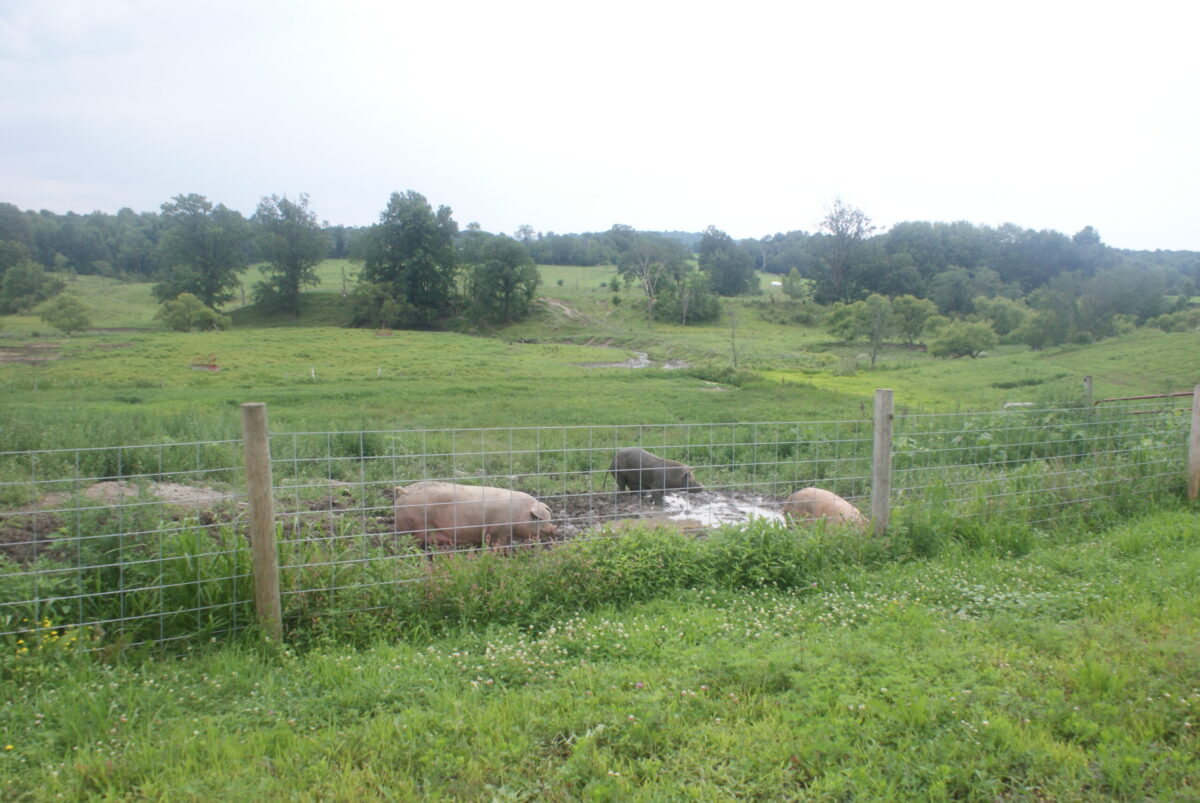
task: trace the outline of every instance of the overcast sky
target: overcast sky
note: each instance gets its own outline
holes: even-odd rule
[[[904,220],[963,220],[1074,232],[1090,224],[1117,248],[1200,250],[1200,5],[1193,2],[753,2],[473,2],[0,0],[0,201],[57,211],[155,210],[173,195],[195,192],[249,214],[263,195],[309,193],[314,211],[332,223],[363,225],[376,221],[391,192],[413,189],[489,231],[598,231],[620,222],[642,229],[701,230],[710,223],[740,238],[815,227],[836,196],[862,209],[882,227]]]

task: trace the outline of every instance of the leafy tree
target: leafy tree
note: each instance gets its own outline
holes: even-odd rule
[[[526,316],[541,280],[541,276],[528,250],[521,242],[502,235],[487,238],[472,257],[468,285],[468,292],[473,312],[479,319],[494,322],[513,322]]]
[[[457,263],[454,244],[457,227],[450,208],[443,205],[435,212],[423,195],[411,190],[403,194],[393,193],[377,224],[370,231],[361,280],[377,287],[365,289],[355,297],[355,321],[360,325],[381,325],[403,327],[427,327],[449,315],[455,300]]]
[[[782,284],[783,292],[794,301],[805,302],[812,301],[813,297],[812,281],[802,277],[798,269],[793,267],[784,278]]]
[[[1126,264],[1104,269],[1083,281],[1078,302],[1078,327],[1098,338],[1115,335],[1118,316],[1130,316],[1140,322],[1169,311],[1166,297],[1167,281],[1165,271],[1160,268],[1136,268]]]
[[[313,286],[319,283],[315,269],[329,251],[329,237],[323,230],[314,212],[310,211],[308,195],[301,194],[298,202],[274,195],[262,198],[252,219],[257,228],[258,253],[270,264],[262,269],[264,280],[255,286],[255,300],[268,309],[277,309],[298,317],[300,312],[300,291],[305,286]]]
[[[940,312],[945,315],[964,315],[972,312],[972,300],[976,294],[970,272],[965,268],[952,266],[934,276],[929,285],[930,298],[936,303]]]
[[[1019,327],[1028,313],[1028,309],[1024,304],[1002,296],[989,298],[981,296],[974,299],[973,306],[980,319],[988,322],[1000,338],[1005,338]]]
[[[892,300],[892,307],[895,318],[895,328],[898,334],[904,337],[908,345],[914,345],[920,338],[926,327],[927,322],[937,311],[937,305],[928,299],[918,298],[912,295],[902,295]]]
[[[945,316],[936,314],[931,316],[927,319],[925,324],[924,333],[930,335],[936,335],[944,327],[952,323],[951,319]]]
[[[963,356],[977,357],[983,352],[996,346],[998,342],[996,334],[987,323],[977,322],[955,321],[941,327],[929,345],[929,352],[932,356],[955,358]]]
[[[521,224],[514,234],[515,238],[527,246],[533,241],[536,235],[536,231],[530,224]]]
[[[83,331],[90,327],[91,321],[86,308],[78,298],[72,295],[63,293],[40,305],[37,309],[41,320],[68,335],[74,332]]]
[[[899,253],[882,257],[882,266],[876,268],[879,272],[872,286],[879,292],[894,297],[904,295],[925,296],[926,282],[909,254]]]
[[[1069,330],[1065,316],[1051,309],[1037,309],[1026,315],[1023,321],[1012,333],[1012,339],[1029,346],[1034,350],[1040,350],[1050,346],[1061,345],[1068,340]]]
[[[612,249],[606,239],[606,233],[565,234],[561,235],[548,232],[526,243],[537,264],[592,266],[610,263],[613,259]]]
[[[759,290],[757,278],[754,271],[754,255],[739,246],[728,234],[710,225],[703,234],[698,244],[697,253],[700,270],[709,274],[713,290],[718,294],[724,296],[734,296]]]
[[[856,253],[864,240],[876,229],[870,218],[860,209],[848,205],[838,197],[819,226],[825,235],[820,246],[827,273],[822,278],[818,291],[818,300],[844,301],[850,299],[851,291],[849,277]]]
[[[926,278],[944,268],[947,263],[943,231],[942,227],[933,223],[917,221],[897,222],[883,237],[885,250],[892,259],[903,256],[904,260],[897,260],[896,264],[901,267],[910,265],[916,269],[921,277]]]
[[[12,266],[5,272],[0,283],[0,314],[8,314],[26,311],[62,291],[66,284],[60,279],[49,276],[41,265],[30,261],[23,261]]]
[[[218,312],[204,304],[196,295],[189,293],[181,293],[177,298],[163,302],[155,316],[156,320],[162,320],[167,327],[175,331],[206,330],[221,330],[230,328],[232,324],[231,318]]]
[[[1077,272],[1065,272],[1056,275],[1028,296],[1029,305],[1043,314],[1025,318],[1030,327],[1018,338],[1019,342],[1028,342],[1035,350],[1051,345],[1060,345],[1073,338],[1080,329],[1080,299],[1083,293],[1084,277]],[[1035,347],[1029,338],[1041,343]]]
[[[895,329],[896,318],[891,300],[881,294],[872,294],[866,299],[855,303],[855,314],[860,322],[860,328],[869,343],[871,366],[875,366],[878,352],[888,336],[892,334]]]
[[[351,304],[353,312],[352,325],[362,327],[385,328],[407,325],[419,317],[407,302],[394,296],[389,285],[375,282],[359,281],[354,287],[351,296]]]
[[[214,308],[233,299],[245,262],[250,233],[248,225],[241,214],[220,204],[214,205],[200,194],[178,195],[162,206],[164,231],[159,243],[159,256],[165,275],[153,289],[155,297],[162,301],[176,298],[182,293],[193,293],[206,306]]]
[[[871,365],[875,366],[878,353],[886,340],[895,330],[897,319],[890,300],[879,294],[873,294],[866,299],[848,304],[836,301],[830,308],[824,324],[830,333],[848,343],[860,338],[865,338],[869,344]]]
[[[687,270],[679,280],[669,280],[664,283],[656,314],[685,326],[689,323],[697,323],[717,320],[720,315],[720,303],[718,297],[711,291],[709,275],[699,270]]]
[[[843,342],[851,342],[862,335],[861,321],[857,314],[854,304],[849,304],[842,302],[835,302],[827,308],[824,324],[829,333]]]
[[[674,279],[682,275],[687,264],[688,254],[686,247],[676,240],[655,234],[633,232],[626,227],[619,228],[615,225],[611,231],[617,252],[617,267],[627,282],[638,282],[647,300],[648,325],[653,326],[654,305],[660,284],[666,279]]]
[[[1146,322],[1148,326],[1152,326],[1166,332],[1188,332],[1200,329],[1200,308],[1193,308],[1180,310],[1154,317]]]
[[[816,279],[820,274],[820,260],[817,254],[814,237],[804,231],[795,231],[784,234],[776,234],[759,241],[759,248],[765,252],[765,272],[786,276],[792,269],[796,269],[803,278]]]
[[[13,241],[29,247],[32,240],[32,228],[28,219],[14,204],[0,201],[0,241]]]
[[[13,240],[0,240],[0,278],[10,268],[20,263],[32,262],[30,251],[23,243]]]

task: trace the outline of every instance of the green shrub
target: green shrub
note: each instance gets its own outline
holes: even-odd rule
[[[204,330],[221,330],[231,328],[232,319],[204,305],[198,297],[190,293],[181,293],[175,299],[164,301],[154,318],[163,321],[167,327],[176,331]]]

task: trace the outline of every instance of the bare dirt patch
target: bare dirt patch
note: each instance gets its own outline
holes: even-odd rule
[[[236,496],[228,492],[174,483],[148,483],[144,491],[135,483],[120,481],[106,481],[91,485],[82,491],[78,500],[73,493],[57,492],[45,494],[35,503],[0,513],[0,554],[20,563],[29,563],[41,558],[63,559],[69,556],[75,542],[73,535],[64,533],[81,509],[112,507],[115,511],[119,506],[139,503],[145,500],[161,503],[163,520],[197,517],[202,524],[213,524],[221,517],[217,512],[232,505]]]
[[[560,299],[549,297],[540,297],[534,300],[541,304],[551,314],[572,323],[588,326],[604,326],[606,322],[586,314],[573,307]]]
[[[149,483],[145,488],[146,495],[170,504],[192,510],[210,507],[234,499],[234,494],[211,489],[175,483]],[[137,498],[142,494],[142,489],[135,483],[119,481],[106,481],[94,484],[85,489],[82,494],[85,499],[107,505],[114,505]],[[41,507],[53,507],[61,505],[72,497],[65,493],[48,494],[43,498]]]
[[[29,343],[6,345],[0,346],[0,364],[14,364],[41,365],[61,358],[61,344],[54,342],[47,342],[43,343]]]

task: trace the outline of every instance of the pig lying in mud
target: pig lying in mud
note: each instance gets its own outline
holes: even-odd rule
[[[396,489],[394,505],[395,528],[398,533],[411,533],[425,548],[504,547],[516,542],[536,541],[551,537],[557,532],[548,507],[527,493],[496,487],[466,485],[434,481],[424,481]]]
[[[836,525],[848,525],[865,532],[868,526],[868,520],[858,509],[845,499],[829,491],[814,487],[810,487],[794,492],[785,502],[782,508],[783,515],[791,520],[809,523],[824,520]]]

